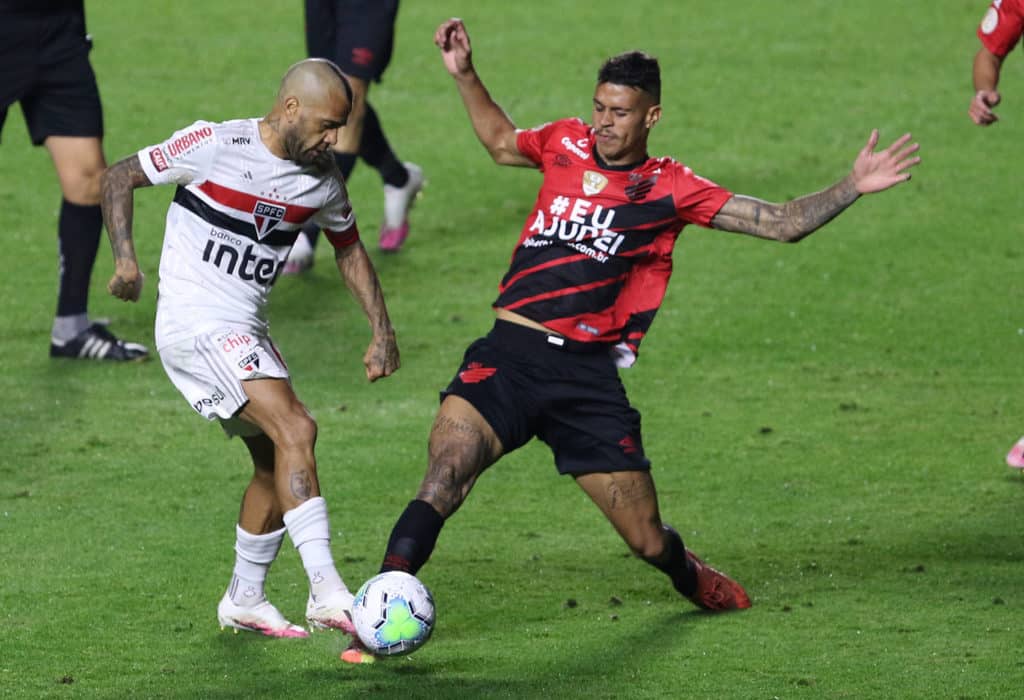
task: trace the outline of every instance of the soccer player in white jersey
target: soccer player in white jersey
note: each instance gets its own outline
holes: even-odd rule
[[[156,184],[178,184],[168,212],[161,259],[155,342],[168,376],[198,414],[220,422],[227,434],[241,436],[251,454],[255,472],[244,494],[236,532],[236,560],[231,582],[218,607],[219,624],[276,637],[306,637],[306,629],[289,622],[265,597],[263,582],[288,531],[311,582],[305,617],[311,626],[337,628],[352,633],[349,617],[352,596],[335,567],[329,545],[328,511],[320,492],[314,455],[317,425],[292,390],[285,363],[270,338],[263,312],[266,298],[304,221],[315,220],[335,247],[338,270],[368,317],[373,337],[363,359],[369,381],[392,374],[400,366],[397,345],[376,274],[359,236],[347,193],[330,150],[351,109],[352,91],[340,70],[330,61],[311,59],[292,65],[282,80],[275,105],[267,117],[218,123],[198,122],[114,165],[102,177],[102,207],[115,258],[115,272],[107,289],[125,301],[138,301],[143,281],[132,242],[133,189]]]

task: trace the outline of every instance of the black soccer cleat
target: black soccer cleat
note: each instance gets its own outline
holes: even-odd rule
[[[73,339],[62,343],[51,338],[50,356],[57,358],[84,359],[119,361],[143,361],[149,359],[149,350],[141,344],[124,341],[118,338],[102,324],[95,322]]]

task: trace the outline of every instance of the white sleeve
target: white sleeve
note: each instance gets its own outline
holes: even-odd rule
[[[336,248],[350,245],[358,240],[358,232],[356,225],[355,216],[344,185],[340,180],[336,180],[336,189],[333,189],[330,199],[311,219],[324,230],[325,235]]]
[[[215,156],[217,145],[213,124],[203,121],[197,121],[191,125],[174,133],[170,138],[161,143],[144,148],[137,153],[144,171],[151,182],[155,185],[172,183],[182,185],[205,180]]]

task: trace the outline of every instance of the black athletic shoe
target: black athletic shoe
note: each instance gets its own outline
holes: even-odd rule
[[[94,323],[72,340],[61,343],[51,338],[50,353],[51,357],[121,361],[142,361],[149,358],[149,350],[139,343],[126,342],[118,338],[102,324]]]

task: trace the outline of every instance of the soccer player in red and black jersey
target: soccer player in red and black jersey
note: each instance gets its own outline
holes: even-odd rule
[[[531,130],[519,130],[492,99],[472,66],[470,41],[462,21],[453,18],[441,24],[434,37],[448,71],[453,76],[477,136],[497,164],[537,168],[545,175],[534,207],[525,224],[495,302],[497,320],[491,332],[468,347],[462,365],[446,390],[430,436],[428,470],[416,496],[393,527],[382,568],[417,572],[430,556],[444,521],[462,504],[480,473],[502,456],[537,436],[551,447],[559,473],[571,475],[600,509],[636,555],[666,573],[678,591],[702,609],[717,611],[747,608],[751,602],[740,585],[706,565],[685,547],[678,533],[661,521],[655,487],[644,451],[638,412],[630,406],[616,368],[631,365],[663,297],[671,270],[671,251],[681,229],[688,223],[781,241],[797,241],[818,229],[865,194],[883,190],[910,179],[909,169],[920,161],[908,133],[877,153],[878,131],[872,133],[847,176],[829,188],[780,205],[732,193],[672,159],[648,156],[648,132],[662,118],[658,61],[639,51],[610,58],[599,70],[590,125],[576,119],[556,121]]]

